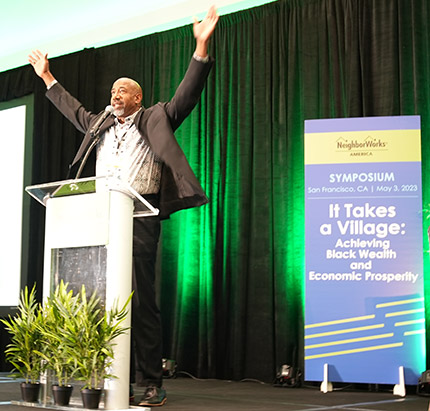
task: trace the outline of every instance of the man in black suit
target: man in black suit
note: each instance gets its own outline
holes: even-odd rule
[[[179,126],[197,104],[213,62],[207,53],[208,43],[219,20],[215,7],[211,7],[206,17],[200,22],[195,20],[193,30],[196,41],[196,49],[187,71],[173,98],[168,103],[160,103],[148,108],[142,107],[142,91],[139,84],[128,78],[121,78],[114,82],[111,91],[111,103],[114,112],[100,126],[100,140],[97,146],[96,175],[109,175],[113,173],[129,183],[132,187],[160,209],[160,216],[134,219],[133,236],[133,272],[132,335],[137,386],[146,387],[144,395],[137,405],[146,406],[164,405],[167,396],[162,386],[162,342],[160,313],[156,303],[155,288],[155,261],[160,230],[160,219],[166,218],[173,212],[207,203],[208,199],[188,163],[173,134],[174,130]],[[87,110],[59,84],[50,71],[47,55],[36,50],[28,58],[38,76],[42,78],[48,89],[46,95],[57,108],[85,135],[82,143],[71,165],[78,165],[92,142],[91,129],[104,113],[94,114]]]

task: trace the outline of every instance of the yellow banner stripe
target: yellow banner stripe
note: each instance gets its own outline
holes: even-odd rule
[[[391,302],[385,303],[381,303],[376,305],[376,308],[381,308],[399,305],[408,304],[417,302],[424,301],[424,298],[416,298],[414,299],[404,300]]]
[[[421,334],[425,334],[425,329],[419,329],[421,330],[408,331],[404,332],[404,334],[402,335],[407,336]]]
[[[306,339],[316,338],[326,336],[342,334],[353,332],[357,332],[362,331],[373,329],[382,328],[384,327],[384,324],[377,324],[375,325],[367,326],[354,328],[339,330],[334,331],[315,334],[306,335],[305,338]]]
[[[325,322],[318,323],[305,325],[305,329],[313,328],[331,325],[339,324],[358,321],[362,321],[375,318],[375,315],[369,315],[365,316],[355,317],[336,320]]]
[[[420,130],[375,130],[369,131],[330,132],[314,133],[305,133],[305,164],[330,164],[353,163],[421,161]]]
[[[424,312],[424,308],[419,308],[421,309],[409,310],[396,312],[388,313],[385,314],[385,317],[390,317],[406,315],[411,314],[417,313]]]
[[[379,350],[387,349],[392,348],[404,346],[402,342],[399,343],[397,343],[375,346],[367,347],[349,350],[340,351],[328,353],[317,354],[315,355],[305,356],[305,360],[328,357],[337,356],[356,353],[363,352]]]
[[[414,324],[423,323],[425,322],[425,319],[423,317],[422,319],[414,320],[399,322],[398,322],[393,325],[397,326],[395,327],[400,326],[410,325]]]
[[[378,339],[387,338],[394,336],[394,333],[387,333],[385,334],[381,334],[372,336],[362,337],[350,339],[341,340],[318,344],[309,345],[304,347],[305,349],[320,348],[320,347],[338,345],[357,342],[372,340]]]

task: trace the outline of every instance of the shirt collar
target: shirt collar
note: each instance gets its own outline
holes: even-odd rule
[[[133,122],[136,116],[142,109],[142,107],[140,107],[137,111],[132,114],[124,119],[124,124],[122,125],[131,125]],[[115,117],[115,125],[119,125],[120,124],[117,117]]]

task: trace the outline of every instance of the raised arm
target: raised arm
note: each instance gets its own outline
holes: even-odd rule
[[[46,86],[49,86],[55,79],[50,71],[49,66],[48,53],[43,54],[40,50],[34,50],[31,55],[28,56],[28,61],[33,67],[36,74],[45,82]]]
[[[196,45],[195,54],[182,81],[177,88],[174,96],[168,103],[163,104],[174,131],[190,113],[198,102],[207,77],[213,64],[213,58],[210,58],[207,53],[209,40],[213,33],[217,24],[219,17],[214,6],[212,6],[204,19],[200,22],[195,18],[193,29]]]
[[[28,61],[33,67],[36,74],[43,80],[47,87],[52,86],[47,91],[46,95],[48,98],[55,106],[77,129],[83,133],[86,133],[91,123],[97,115],[90,112],[74,97],[63,88],[56,80],[50,71],[47,53],[43,53],[39,50],[35,50],[28,57]]]

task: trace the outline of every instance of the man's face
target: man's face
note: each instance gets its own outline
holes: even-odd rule
[[[135,112],[141,107],[142,93],[140,86],[134,81],[130,79],[126,78],[121,78],[116,81],[113,85],[111,91],[111,104],[114,108],[114,113],[117,117],[124,118],[129,116]]]

